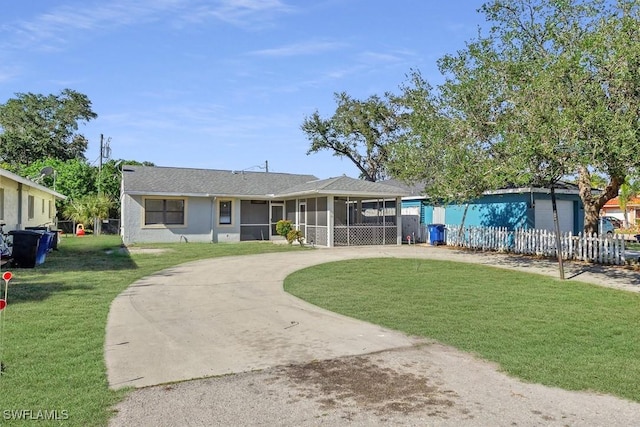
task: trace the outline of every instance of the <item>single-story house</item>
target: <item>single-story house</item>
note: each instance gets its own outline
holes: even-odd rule
[[[326,247],[360,245],[401,244],[401,218],[399,206],[406,192],[397,187],[355,179],[344,176],[321,180],[312,175],[265,172],[256,172],[125,165],[122,170],[121,205],[121,233],[124,243],[196,241],[203,242],[232,242],[262,240],[283,240],[276,232],[276,223],[283,219],[291,220],[296,229],[301,230],[307,243]]]
[[[55,224],[56,215],[56,200],[65,200],[66,196],[28,179],[0,168],[0,220],[5,223],[4,231],[21,230],[27,227],[35,227]]]
[[[618,219],[624,223],[625,220],[624,215],[624,211],[620,208],[619,199],[618,197],[611,199],[605,203],[600,212],[601,216],[611,216]],[[640,197],[633,197],[628,202],[626,206],[627,210],[627,219],[629,223],[629,226],[640,225]]]
[[[465,226],[493,227],[505,227],[511,230],[519,228],[533,228],[554,231],[551,197],[549,188],[529,187],[511,188],[485,192],[483,196],[469,203],[464,223]],[[395,180],[384,181],[405,189],[410,194],[402,198],[403,236],[413,235],[419,241],[426,241],[428,236],[428,224],[461,225],[466,204],[439,205],[423,195],[424,188],[418,185],[410,186]],[[569,183],[558,183],[555,189],[559,222],[561,232],[572,232],[576,234],[584,229],[584,210],[577,185]]]

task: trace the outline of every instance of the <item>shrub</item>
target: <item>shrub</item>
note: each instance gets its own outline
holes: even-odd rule
[[[304,237],[303,233],[299,230],[291,230],[286,234],[286,239],[289,244],[292,244],[294,240],[297,240],[301,247],[304,243]]]
[[[288,243],[291,244],[297,240],[300,245],[304,245],[303,244],[304,237],[301,231],[293,228],[293,224],[288,220],[281,220],[276,223],[276,231],[278,235],[285,237]]]
[[[276,224],[276,232],[277,234],[286,238],[288,236],[289,232],[293,230],[293,226],[290,220],[279,220]]]

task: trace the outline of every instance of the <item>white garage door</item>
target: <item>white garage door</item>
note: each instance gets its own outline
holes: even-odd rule
[[[541,229],[555,231],[553,219],[552,205],[551,200],[536,200],[534,213],[535,217],[535,229]],[[557,201],[557,206],[560,229],[561,232],[568,232],[573,231],[574,216],[573,209],[574,203],[571,201]]]

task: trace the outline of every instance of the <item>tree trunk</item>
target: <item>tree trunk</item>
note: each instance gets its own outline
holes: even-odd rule
[[[628,216],[628,211],[625,205],[624,212],[624,225],[625,229],[631,228],[630,227]]]
[[[464,233],[464,225],[469,206],[469,203],[466,203],[461,222],[460,227],[458,234],[458,242],[460,242],[462,241],[462,237]]]
[[[551,184],[550,190],[551,192],[552,208],[554,224],[555,232],[555,236],[556,248],[560,279],[563,280],[565,279],[564,269],[562,255],[562,248],[561,243],[559,221],[557,209],[557,205],[556,196],[554,188],[555,184]]]
[[[625,176],[611,176],[609,182],[604,190],[601,194],[592,194],[591,177],[590,173],[586,167],[580,167],[578,175],[578,182],[579,192],[584,208],[584,231],[588,233],[598,232],[599,213],[601,209],[607,201],[615,198],[618,194],[620,187],[625,181]]]

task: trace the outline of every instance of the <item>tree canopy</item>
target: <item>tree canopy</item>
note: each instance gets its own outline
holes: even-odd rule
[[[394,145],[391,171],[406,179],[431,183],[429,191],[459,198],[471,197],[478,191],[504,185],[552,185],[563,177],[576,176],[585,210],[585,228],[589,231],[596,230],[599,211],[606,201],[616,196],[626,176],[640,168],[639,144],[640,104],[640,6],[636,0],[620,0],[615,3],[602,0],[568,1],[546,0],[492,0],[480,8],[492,26],[487,35],[480,34],[463,49],[440,59],[438,65],[446,81],[434,90],[417,72],[413,72],[409,83],[404,89],[403,102],[408,111],[409,134]],[[603,175],[608,180],[603,192],[593,193],[591,174]],[[475,188],[463,192],[464,180]]]
[[[377,181],[387,177],[386,164],[388,160],[388,147],[391,140],[395,139],[400,129],[393,103],[391,101],[392,96],[388,94],[383,98],[373,95],[363,101],[355,99],[343,92],[335,94],[335,98],[338,105],[334,114],[329,119],[323,119],[317,111],[305,119],[301,127],[311,144],[307,154],[316,153],[322,150],[333,151],[335,156],[348,158],[359,169],[361,178],[370,181]]]
[[[91,103],[87,96],[70,89],[65,89],[57,95],[52,94],[45,96],[40,94],[26,93],[20,93],[0,106],[0,159],[4,162],[14,165],[29,165],[35,161],[51,158],[63,161],[78,158],[83,160],[88,144],[87,139],[78,131],[80,123],[87,122],[97,117],[91,108]]]
[[[96,170],[85,161],[80,159],[74,159],[63,161],[56,159],[43,159],[32,162],[30,165],[22,167],[19,172],[23,176],[29,178],[66,196],[73,199],[97,192],[96,191]],[[49,175],[41,175],[41,171],[46,168],[50,168],[54,171]]]

